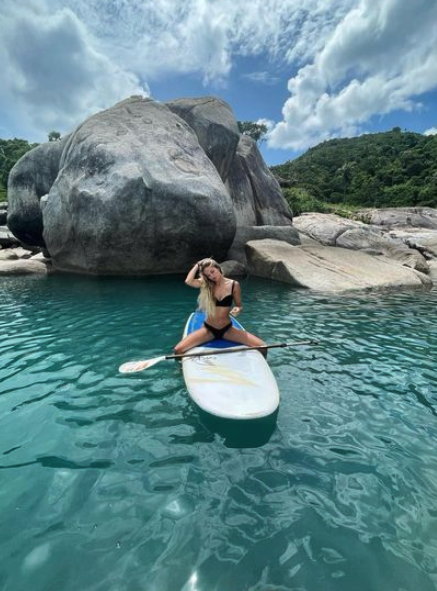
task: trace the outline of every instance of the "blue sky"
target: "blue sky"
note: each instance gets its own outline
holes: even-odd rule
[[[426,134],[437,133],[437,0],[187,0],[2,0],[0,7],[0,138],[20,137],[33,141],[45,141],[50,130],[67,133],[89,116],[133,94],[140,94],[164,101],[181,97],[215,95],[228,101],[238,120],[265,121],[270,131],[261,149],[267,164],[277,164],[293,158],[310,147],[332,137],[347,137],[390,129],[395,126]]]

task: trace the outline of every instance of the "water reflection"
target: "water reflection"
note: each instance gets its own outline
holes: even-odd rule
[[[201,409],[197,407],[200,423],[210,431],[217,434],[222,437],[226,446],[232,448],[255,448],[265,445],[270,439],[276,427],[278,414],[278,409],[273,413],[270,416],[252,420],[241,420],[225,419],[208,414]]]

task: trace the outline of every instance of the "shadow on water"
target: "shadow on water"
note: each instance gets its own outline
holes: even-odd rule
[[[201,424],[211,432],[216,433],[223,438],[226,447],[233,448],[251,448],[260,447],[269,441],[276,427],[279,408],[269,416],[257,419],[245,420],[226,419],[209,414],[197,407],[197,410]]]

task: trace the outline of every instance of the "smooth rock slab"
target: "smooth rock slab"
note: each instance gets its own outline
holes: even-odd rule
[[[0,260],[0,276],[15,275],[20,275],[35,274],[46,275],[52,272],[52,267],[48,262],[44,262],[40,260],[26,259],[18,259],[16,260]]]
[[[283,282],[299,287],[307,288],[318,291],[378,290],[421,289],[431,289],[432,282],[427,275],[395,263],[384,257],[374,257],[363,252],[334,247],[316,246],[291,246],[283,242],[271,240],[250,241],[246,246],[246,253],[250,272],[254,275]]]

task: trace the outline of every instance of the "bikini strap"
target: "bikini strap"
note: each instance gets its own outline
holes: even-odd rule
[[[234,287],[235,283],[235,280],[233,280],[232,285],[231,294],[233,294]]]

